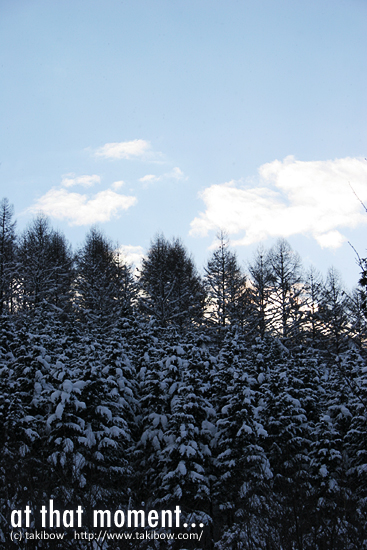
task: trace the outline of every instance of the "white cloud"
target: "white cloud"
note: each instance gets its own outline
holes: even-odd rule
[[[28,211],[38,213],[40,210],[51,217],[68,220],[70,225],[86,225],[95,223],[108,221],[113,217],[118,217],[122,211],[126,210],[137,203],[137,197],[121,195],[109,189],[98,193],[92,196],[69,192],[64,189],[54,189],[49,191],[38,200]]]
[[[161,177],[158,177],[152,174],[149,174],[139,179],[140,182],[146,183],[149,182],[147,183],[158,181],[162,180],[161,179]]]
[[[124,184],[125,186],[125,182],[121,180],[119,181],[117,181],[112,184],[112,188],[115,190],[116,190],[120,189]]]
[[[127,245],[121,245],[118,250],[122,255],[125,262],[129,264],[133,264],[137,267],[140,266],[144,255],[143,251],[143,247],[139,246]]]
[[[170,173],[166,174],[167,177],[176,179],[178,180],[187,179],[184,175],[183,171],[178,167],[175,167]]]
[[[85,187],[90,187],[97,183],[100,183],[101,179],[98,175],[86,175],[75,177],[75,173],[70,173],[63,176],[61,184],[65,187],[70,187],[78,185]]]
[[[209,231],[224,228],[231,234],[246,233],[232,244],[248,245],[269,237],[287,237],[297,234],[311,235],[324,248],[337,248],[347,239],[337,230],[343,228],[353,228],[367,223],[367,217],[350,186],[354,189],[360,200],[367,202],[367,161],[355,158],[348,158],[325,161],[298,162],[294,157],[288,157],[282,161],[276,161],[262,165],[259,169],[259,186],[254,186],[242,181],[233,181],[208,187],[201,194],[207,209],[191,222],[191,234],[205,236]]]
[[[176,167],[170,172],[165,173],[160,176],[157,176],[153,174],[148,174],[139,179],[140,182],[145,183],[151,183],[161,181],[164,179],[171,179],[182,180],[187,179],[184,175],[183,171],[178,167]]]
[[[336,248],[340,247],[343,243],[346,240],[340,232],[336,230],[333,230],[328,232],[324,234],[318,235],[316,237],[317,241],[322,248]]]
[[[162,153],[152,151],[151,148],[150,142],[140,139],[122,142],[108,143],[101,147],[95,152],[96,156],[112,159],[131,159],[150,160],[152,161],[162,157]]]

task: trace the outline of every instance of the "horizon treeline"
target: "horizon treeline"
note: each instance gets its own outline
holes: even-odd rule
[[[266,333],[297,343],[318,339],[324,340],[337,352],[344,348],[350,338],[361,345],[365,337],[365,290],[362,283],[349,293],[345,290],[339,272],[331,266],[325,279],[313,266],[305,272],[300,257],[283,238],[268,250],[260,246],[245,272],[229,245],[229,241],[224,231],[218,234],[218,245],[204,268],[203,277],[199,274],[192,257],[179,239],[168,240],[162,235],[157,235],[153,240],[140,268],[135,272],[108,238],[96,226],[90,229],[82,246],[75,253],[62,233],[53,229],[47,217],[39,214],[20,235],[16,234],[12,207],[6,198],[0,202],[0,313],[19,314],[32,311],[44,302],[62,310],[65,315],[78,312],[80,320],[97,322],[107,326],[119,315],[130,315],[136,313],[163,327],[171,325],[181,328],[204,326],[221,329],[235,324],[250,335],[263,337]]]
[[[0,540],[10,548],[24,548],[23,542],[10,541],[10,513],[14,508],[38,510],[52,498],[58,509],[110,510],[182,508],[182,523],[204,525],[201,540],[118,541],[91,542],[66,538],[60,543],[53,541],[53,548],[106,549],[110,548],[252,550],[356,550],[367,548],[367,443],[366,282],[365,260],[361,260],[361,281],[354,291],[347,293],[336,270],[331,267],[325,279],[314,269],[305,272],[300,257],[283,238],[268,250],[260,247],[245,273],[223,232],[201,276],[180,239],[167,240],[162,234],[154,238],[137,274],[99,229],[91,227],[82,246],[74,253],[62,233],[54,230],[45,216],[37,216],[21,235],[17,235],[11,204],[4,198],[0,205]],[[43,541],[30,541],[26,548],[45,548]],[[181,533],[199,533],[199,527],[181,529]],[[86,521],[82,530],[93,531]]]

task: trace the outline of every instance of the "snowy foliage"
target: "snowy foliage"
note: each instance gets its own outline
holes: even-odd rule
[[[54,232],[44,218],[39,218],[17,241],[8,203],[3,200],[0,267],[2,271],[0,337],[0,542],[10,541],[9,526],[10,510],[28,505],[33,509],[52,497],[60,509],[97,508],[109,510],[182,508],[182,522],[205,524],[201,546],[179,545],[179,541],[132,542],[125,548],[180,548],[268,550],[356,550],[367,548],[367,379],[364,290],[360,288],[348,297],[334,269],[329,272],[325,284],[315,271],[303,276],[299,259],[283,240],[271,252],[259,251],[246,278],[224,239],[208,264],[205,285],[180,242],[156,238],[137,280],[103,235],[93,228],[75,260],[63,236]],[[88,541],[69,541],[52,547],[95,550]],[[117,547],[105,540],[103,550]],[[8,548],[24,548],[13,541]],[[210,296],[204,301],[206,286]]]

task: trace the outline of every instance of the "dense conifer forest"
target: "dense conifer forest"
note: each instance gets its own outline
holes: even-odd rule
[[[260,249],[244,271],[223,232],[218,237],[218,244],[201,275],[180,239],[168,240],[162,235],[155,236],[138,272],[126,264],[109,239],[96,228],[90,230],[81,249],[73,251],[62,234],[54,230],[46,217],[38,216],[22,234],[17,234],[11,204],[4,198],[0,206],[0,415],[0,540],[8,548],[144,549],[289,550],[367,550],[367,453],[366,270],[361,259],[361,282],[351,294],[344,289],[339,274],[331,268],[325,279],[314,268],[305,273],[301,259],[285,240],[279,240],[270,250]],[[10,514],[13,509],[39,508],[53,498],[59,509],[152,510],[182,508],[182,522],[204,524],[201,541],[94,541],[65,539],[62,543],[41,541],[11,542]]]

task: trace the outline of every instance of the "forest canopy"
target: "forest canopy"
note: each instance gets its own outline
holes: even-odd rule
[[[349,550],[367,548],[367,457],[366,274],[361,263],[361,282],[348,294],[337,271],[331,267],[325,278],[314,268],[304,271],[300,257],[283,238],[268,250],[260,248],[244,270],[223,231],[218,236],[218,243],[201,275],[181,239],[168,240],[162,234],[154,237],[138,271],[124,261],[114,244],[96,226],[90,229],[82,246],[74,252],[62,233],[54,230],[46,216],[38,215],[23,233],[17,235],[12,206],[6,198],[0,203],[0,418],[0,540],[10,548],[23,548],[10,538],[9,518],[12,508],[38,508],[53,498],[60,509],[92,508],[109,509],[173,509],[179,504],[187,524],[205,524],[200,545],[185,541],[185,548],[267,550]],[[127,543],[126,548],[183,548],[177,540]],[[91,542],[64,539],[60,548],[96,549]]]

